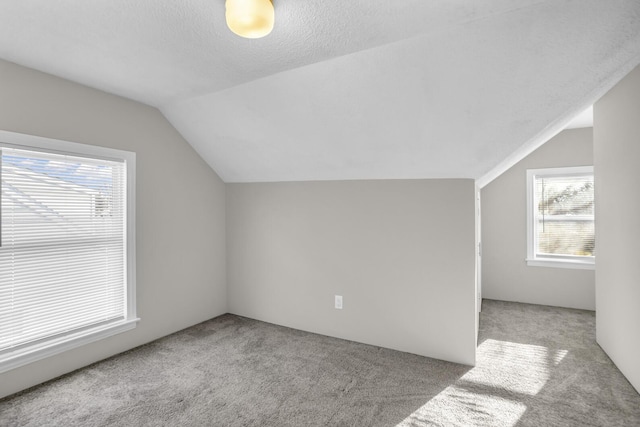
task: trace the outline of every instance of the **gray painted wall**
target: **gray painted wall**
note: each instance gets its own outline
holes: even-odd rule
[[[595,310],[595,274],[593,270],[584,270],[527,266],[525,259],[527,254],[526,195],[526,170],[538,168],[593,165],[593,143],[592,128],[564,130],[481,190],[482,215],[482,298]],[[600,252],[598,239],[598,266]]]
[[[635,388],[640,392],[640,264],[639,259],[640,223],[640,68],[639,66],[594,105],[594,154],[595,166],[597,260],[596,281],[597,315],[596,319],[597,341]]]
[[[8,372],[0,375],[0,397],[39,383],[226,312],[225,237],[225,185],[156,109],[0,60],[0,129],[4,130],[132,151],[137,152],[137,289],[138,315],[142,319],[136,329]]]
[[[381,181],[351,181],[250,184],[231,184],[227,186],[227,264],[230,312],[260,320],[308,331],[465,364],[475,364],[475,244],[474,182],[470,180],[387,180]],[[343,295],[344,310],[334,309],[334,295]]]

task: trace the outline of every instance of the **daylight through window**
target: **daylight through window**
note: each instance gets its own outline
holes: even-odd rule
[[[135,307],[130,304],[127,245],[127,162],[122,159],[105,159],[43,151],[0,144],[2,181],[0,268],[0,363],[10,366],[26,356],[33,357],[34,352],[65,346],[74,339],[83,338],[98,332],[102,334],[114,327],[120,327],[135,318]]]
[[[592,268],[595,258],[594,177],[592,167],[579,167],[575,168],[561,168],[528,170],[528,241],[528,261],[530,265],[539,265],[583,268]]]

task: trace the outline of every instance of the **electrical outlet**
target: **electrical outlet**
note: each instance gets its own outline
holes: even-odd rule
[[[335,308],[338,309],[342,309],[343,307],[343,300],[342,296],[338,295],[335,295]]]

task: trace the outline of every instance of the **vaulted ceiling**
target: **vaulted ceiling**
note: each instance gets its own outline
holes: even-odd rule
[[[640,0],[394,0],[274,0],[277,21],[274,31],[266,38],[254,40],[238,38],[225,27],[224,0],[1,0],[0,5],[0,58],[158,107],[164,115],[226,182],[406,178],[483,178],[512,158],[514,153],[536,147],[594,101],[640,62]]]

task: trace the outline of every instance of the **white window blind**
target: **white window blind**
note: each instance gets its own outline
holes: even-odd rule
[[[592,175],[582,176],[555,176],[548,177],[542,176],[536,177],[535,186],[537,205],[537,222],[536,226],[537,238],[537,253],[549,255],[594,256],[595,252],[594,203],[594,180]]]
[[[127,319],[126,168],[125,162],[49,153],[41,151],[6,147],[0,147],[2,160],[0,172],[2,179],[0,269],[0,354],[51,339],[57,339],[93,327]]]
[[[594,265],[595,257],[594,175],[592,166],[579,167],[557,168],[531,170],[527,171],[528,187],[528,265],[552,266],[555,261],[557,267],[586,268]]]

